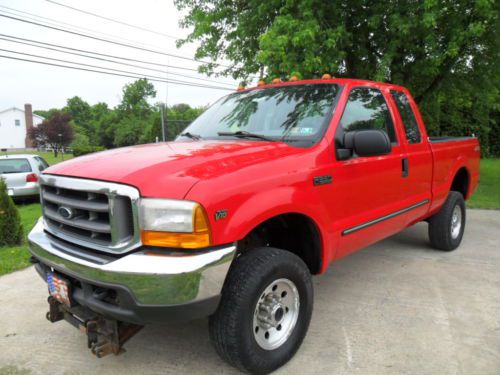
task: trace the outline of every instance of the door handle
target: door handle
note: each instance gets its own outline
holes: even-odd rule
[[[402,159],[402,177],[408,177],[409,173],[409,163],[407,158],[406,157]]]

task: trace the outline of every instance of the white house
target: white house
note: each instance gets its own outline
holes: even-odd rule
[[[32,113],[32,108],[31,104],[25,104],[24,110],[15,107],[9,108],[0,112],[0,149],[15,149],[19,148],[22,149],[32,147],[31,143],[27,137],[27,132],[31,127],[36,126],[43,122],[44,118]]]

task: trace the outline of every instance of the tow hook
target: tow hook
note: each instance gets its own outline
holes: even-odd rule
[[[87,335],[87,346],[97,358],[101,358],[110,354],[118,355],[126,351],[122,346],[131,338],[143,328],[143,326],[106,318],[87,309],[80,306],[72,307],[68,307],[61,303],[51,296],[48,298],[49,310],[46,315],[47,320],[53,323],[64,319]]]

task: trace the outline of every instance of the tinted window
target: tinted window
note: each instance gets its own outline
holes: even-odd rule
[[[352,90],[351,91],[340,123],[346,133],[347,132],[356,130],[377,129],[386,131],[392,143],[397,142],[393,123],[387,104],[382,94],[378,89],[359,87]]]
[[[403,92],[395,91],[391,91],[391,94],[397,106],[402,119],[408,141],[410,143],[418,143],[421,141],[421,137],[417,122],[407,97]]]
[[[31,167],[27,159],[0,159],[0,174],[15,173],[26,173],[32,171]]]
[[[231,94],[218,101],[193,122],[185,131],[190,133],[199,135],[205,139],[229,138],[225,136],[221,136],[217,133],[244,131],[255,133],[276,140],[282,140],[286,142],[295,142],[294,145],[300,146],[300,141],[305,145],[310,145],[320,139],[331,115],[334,102],[339,90],[339,86],[334,84],[302,84],[258,89]]]

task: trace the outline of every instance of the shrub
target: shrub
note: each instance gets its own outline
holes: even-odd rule
[[[76,157],[84,155],[91,153],[105,150],[105,148],[98,146],[82,146],[78,147],[74,147],[73,150],[73,155]]]
[[[23,232],[19,213],[11,197],[7,193],[7,187],[4,180],[0,178],[0,247],[7,246],[13,246],[21,244],[23,237]]]

